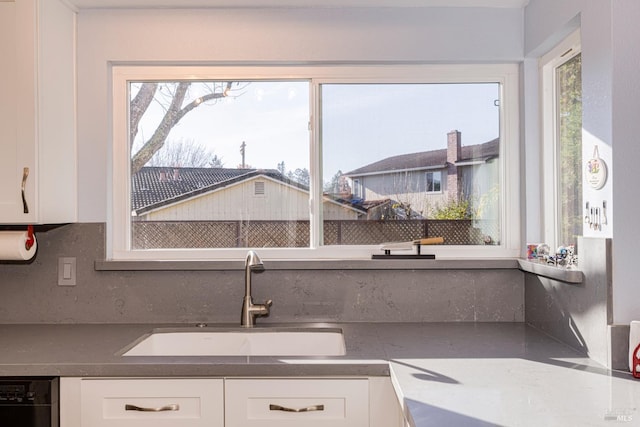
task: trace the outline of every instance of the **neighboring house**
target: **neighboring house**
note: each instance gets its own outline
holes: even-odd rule
[[[278,170],[207,168],[148,167],[144,167],[132,176],[132,190],[131,195],[132,215],[136,221],[231,221],[246,220],[250,221],[309,220],[309,187],[284,177]],[[367,213],[349,204],[325,198],[324,203],[324,219],[348,220],[357,219]]]
[[[447,148],[429,151],[400,155],[386,158],[354,170],[345,174],[351,181],[353,198],[368,201],[384,199],[391,199],[405,206],[410,205],[413,217],[418,216],[427,217],[436,207],[445,205],[451,199],[455,200],[468,199],[476,210],[483,208],[483,199],[492,196],[492,190],[499,182],[498,162],[493,161],[499,157],[499,138],[478,145],[462,146],[460,131],[452,131],[447,134]],[[491,217],[496,213],[488,212],[485,206],[484,218]]]

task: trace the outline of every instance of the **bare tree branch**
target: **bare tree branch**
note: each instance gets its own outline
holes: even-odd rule
[[[213,93],[207,94],[195,99],[184,107],[179,111],[176,119],[176,123],[185,115],[192,110],[202,104],[210,100],[223,98],[227,96],[228,91],[231,87],[232,82],[228,82],[225,91],[221,93]]]
[[[143,83],[135,97],[131,102],[130,113],[130,144],[133,144],[138,131],[139,122],[153,100],[158,86],[158,83]]]
[[[162,148],[156,152],[152,158],[146,164],[146,166],[167,167],[195,167],[199,168],[208,167],[212,167],[212,164],[219,164],[222,160],[214,154],[212,150],[192,139],[185,139],[181,138],[177,140],[168,139]]]
[[[171,129],[177,122],[177,117],[180,112],[180,108],[183,102],[190,84],[189,82],[180,82],[177,87],[175,94],[166,113],[158,127],[152,136],[133,157],[132,162],[132,175],[140,170],[163,145]]]
[[[182,107],[190,86],[192,82],[179,82],[171,95],[171,101],[165,112],[164,117],[149,140],[145,142],[138,152],[133,155],[131,163],[131,171],[133,175],[142,168],[153,156],[156,152],[162,148],[172,128],[189,112],[208,101],[223,98],[228,96],[232,86],[232,82],[227,82],[223,92],[213,92],[200,96]],[[138,93],[132,102],[132,114],[133,112],[133,104],[137,102],[136,110],[139,108],[141,110],[136,112],[135,121],[134,127],[134,116],[131,117],[131,143],[135,137],[140,119],[145,112],[152,101],[157,90],[157,83],[155,88],[150,87],[151,83],[143,83],[140,90],[145,89],[143,94]],[[151,91],[151,99],[147,99]]]

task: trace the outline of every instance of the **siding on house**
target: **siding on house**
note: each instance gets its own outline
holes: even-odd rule
[[[499,199],[500,195],[499,187],[499,166],[496,160],[481,164],[468,166],[461,168],[461,195],[470,200],[472,208],[477,212],[476,219],[489,220],[498,220],[500,216],[499,208],[501,204]]]
[[[143,221],[226,221],[249,220],[263,221],[298,220],[309,220],[309,198],[308,191],[295,186],[288,185],[263,175],[259,175],[232,185],[200,194],[188,199],[165,205],[147,212],[139,216],[136,220]],[[335,220],[352,220],[358,218],[358,211],[331,201],[325,200],[324,218]],[[256,194],[256,183],[258,187],[258,193],[264,194]]]
[[[401,172],[403,173],[388,173],[377,175],[364,176],[360,178],[364,194],[362,199],[369,200],[376,200],[390,198],[398,202],[411,205],[412,210],[426,216],[430,210],[446,201],[446,170],[442,169],[429,170],[434,172],[438,171],[442,171],[442,191],[435,193],[426,193],[426,171],[424,170]]]
[[[395,202],[411,205],[412,211],[426,217],[435,209],[446,204],[451,198],[469,200],[472,209],[481,213],[475,218],[482,219],[488,218],[493,219],[500,217],[494,198],[498,195],[494,187],[499,184],[499,173],[498,164],[495,160],[499,154],[499,138],[478,145],[462,146],[460,131],[453,131],[447,134],[447,148],[417,153],[399,155],[383,159],[357,169],[346,174],[353,182],[357,181],[361,190],[359,197],[365,200],[391,199]],[[426,186],[426,172],[441,172],[441,191],[428,193]]]

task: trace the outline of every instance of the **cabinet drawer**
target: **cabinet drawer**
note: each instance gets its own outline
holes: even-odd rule
[[[224,422],[223,403],[223,379],[137,379],[125,380],[92,379],[81,381],[81,418],[83,427],[195,427],[222,427]]]
[[[335,380],[313,379],[227,379],[225,383],[225,427],[232,427],[326,427],[365,427],[369,426],[368,383],[367,379],[345,379]]]

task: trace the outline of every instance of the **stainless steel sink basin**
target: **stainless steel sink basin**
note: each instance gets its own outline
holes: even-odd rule
[[[157,329],[137,340],[124,352],[122,356],[339,356],[345,354],[345,344],[342,330],[338,328],[314,327],[310,328],[196,328],[174,329]]]

